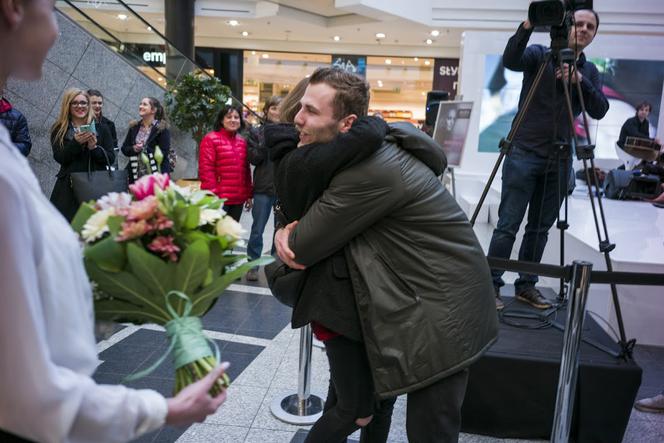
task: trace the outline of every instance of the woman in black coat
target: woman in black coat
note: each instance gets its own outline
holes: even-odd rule
[[[75,197],[71,186],[70,173],[75,172],[87,172],[89,167],[92,170],[104,170],[107,165],[112,165],[115,159],[115,154],[112,143],[112,138],[106,126],[90,127],[93,117],[89,95],[83,90],[73,88],[65,91],[62,101],[59,117],[51,129],[51,142],[54,159],[59,163],[60,167],[50,200],[67,220],[71,221],[80,205]]]
[[[153,156],[158,145],[164,157],[159,172],[166,173],[171,172],[175,165],[175,155],[171,148],[170,132],[163,107],[157,99],[152,97],[144,97],[139,104],[139,115],[142,120],[130,122],[130,127],[121,149],[124,155],[130,158],[127,167],[130,183],[147,174],[158,172],[157,164]],[[140,158],[141,153],[145,153],[149,160],[150,166],[149,171]]]

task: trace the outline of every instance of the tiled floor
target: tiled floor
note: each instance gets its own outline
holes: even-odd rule
[[[270,412],[270,403],[280,395],[296,393],[297,387],[299,333],[289,327],[290,310],[277,302],[265,288],[264,276],[259,282],[237,281],[220,299],[203,320],[205,333],[217,342],[223,359],[231,362],[229,373],[233,380],[226,403],[204,423],[181,429],[168,427],[136,440],[140,442],[234,443],[239,442],[256,443],[303,442],[306,435],[306,429],[279,421]],[[120,383],[129,373],[146,368],[166,350],[167,345],[164,332],[158,327],[117,326],[105,331],[110,337],[97,343],[102,363],[94,376],[97,381],[105,383]],[[664,388],[664,348],[637,346],[634,356],[643,369],[643,381],[638,397],[655,395]],[[664,414],[646,414],[633,410],[624,441],[637,443],[664,442]],[[170,394],[173,384],[173,371],[170,363],[165,363],[148,376],[127,384],[135,387],[155,389],[166,395]],[[328,377],[327,363],[323,350],[314,347],[312,362],[312,393],[326,393]],[[396,403],[389,442],[407,442],[405,431],[405,398],[400,398]],[[532,440],[507,440],[484,436],[462,434],[459,441],[469,443],[527,442]],[[265,249],[269,249],[272,232],[269,228],[265,234]],[[251,217],[245,213],[242,222],[246,229],[250,229]],[[349,441],[353,442],[359,439],[355,434]]]

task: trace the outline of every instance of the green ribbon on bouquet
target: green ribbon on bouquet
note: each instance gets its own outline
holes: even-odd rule
[[[172,290],[165,295],[166,307],[173,319],[165,325],[167,335],[170,340],[169,348],[153,365],[146,369],[125,377],[124,381],[132,381],[145,377],[158,368],[169,355],[173,355],[174,366],[176,370],[186,365],[206,357],[213,356],[218,363],[220,359],[220,354],[217,343],[203,335],[202,323],[199,317],[189,316],[192,309],[192,302],[190,297],[180,291]],[[170,301],[171,295],[185,301],[184,311],[181,317],[174,309]]]

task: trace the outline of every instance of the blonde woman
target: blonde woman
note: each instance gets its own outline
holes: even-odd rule
[[[58,118],[51,129],[51,142],[54,159],[61,165],[51,196],[51,201],[67,220],[71,221],[79,206],[79,202],[75,198],[71,187],[69,174],[73,172],[87,172],[89,162],[92,170],[104,170],[107,164],[112,165],[115,159],[112,137],[106,125],[90,126],[94,116],[88,93],[80,89],[72,88],[64,93]]]

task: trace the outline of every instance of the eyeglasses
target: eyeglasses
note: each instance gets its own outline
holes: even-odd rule
[[[72,103],[71,101],[71,106],[74,107],[86,107],[88,106],[88,102],[84,101],[73,101]]]

